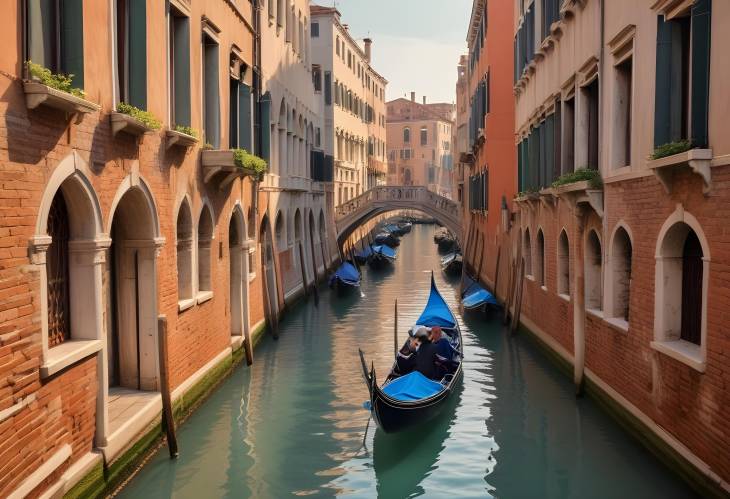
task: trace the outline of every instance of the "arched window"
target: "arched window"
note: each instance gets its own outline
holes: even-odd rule
[[[532,260],[531,245],[530,232],[528,227],[525,231],[523,243],[523,256],[525,263],[525,275],[532,276]]]
[[[584,260],[585,268],[585,302],[586,308],[596,310],[602,310],[602,281],[601,277],[602,269],[602,252],[600,240],[595,230],[591,230],[587,236]]]
[[[48,346],[52,347],[64,342],[70,338],[70,316],[69,265],[69,243],[70,233],[68,212],[63,194],[59,190],[54,197],[48,214],[47,233],[51,238],[51,243],[48,248],[46,257],[48,312]]]
[[[545,269],[545,245],[543,231],[540,229],[538,229],[537,238],[537,247],[536,274],[536,279],[540,286],[546,286]]]
[[[282,212],[279,212],[276,219],[275,226],[275,233],[276,251],[279,252],[286,250],[286,243],[284,226],[284,222]]]
[[[562,230],[559,238],[557,251],[558,257],[558,261],[557,290],[559,294],[570,296],[570,268],[569,247],[569,243],[566,231]]]
[[[211,276],[211,249],[213,234],[213,224],[212,215],[207,205],[201,210],[198,225],[198,292],[212,291]]]
[[[403,130],[403,142],[406,143],[410,143],[410,128],[406,127]]]
[[[193,298],[193,270],[192,266],[193,244],[193,228],[191,211],[187,199],[183,199],[178,212],[176,231],[177,267],[178,289],[178,301],[189,300]]]
[[[665,225],[670,227],[663,229],[658,242],[656,264],[656,278],[655,333],[659,349],[687,363],[696,369],[703,370],[706,356],[705,340],[707,327],[706,323],[707,291],[710,259],[708,246],[697,220],[687,212],[680,211],[675,213]]]
[[[614,235],[611,250],[610,264],[611,310],[608,310],[610,316],[628,321],[629,319],[630,288],[632,265],[632,246],[631,241],[627,232],[623,227],[618,227]]]
[[[294,222],[294,238],[296,242],[301,242],[302,229],[301,225],[302,221],[300,210],[297,209],[295,213]]]
[[[420,129],[420,144],[423,145],[427,145],[428,141],[428,136],[427,127],[423,125]]]

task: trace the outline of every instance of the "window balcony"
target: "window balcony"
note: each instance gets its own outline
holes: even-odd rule
[[[679,169],[688,167],[694,173],[701,177],[703,184],[703,193],[707,195],[711,187],[711,165],[713,154],[711,149],[690,149],[686,151],[662,158],[647,161],[648,168],[652,170],[665,189],[668,194],[671,194],[673,182],[675,172]]]
[[[228,149],[220,150],[203,150],[201,153],[201,160],[203,171],[203,179],[206,184],[216,179],[219,181],[219,189],[222,190],[238,178],[243,178],[247,176],[254,176],[257,174],[252,170],[243,168],[236,164],[234,157],[234,150]]]
[[[23,85],[26,101],[26,105],[28,109],[34,109],[41,105],[71,114],[85,114],[94,112],[100,110],[101,106],[97,104],[63,91],[55,89],[38,82],[32,81],[24,81]]]
[[[603,216],[604,196],[603,189],[592,186],[590,180],[583,180],[577,182],[561,185],[553,189],[553,193],[560,198],[566,199],[571,205],[576,206],[583,203],[593,209],[601,219]]]
[[[143,122],[127,114],[118,112],[112,112],[110,116],[111,126],[113,135],[116,136],[119,132],[123,132],[133,136],[139,136],[153,131],[154,130],[143,123]]]
[[[196,137],[174,130],[168,130],[165,132],[166,138],[166,148],[170,148],[176,146],[183,148],[191,147],[198,143],[198,139]]]

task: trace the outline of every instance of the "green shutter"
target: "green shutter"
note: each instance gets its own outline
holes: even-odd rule
[[[523,190],[522,169],[523,171],[522,158],[522,141],[517,146],[516,150],[517,156],[517,189],[519,193]]]
[[[61,55],[60,68],[61,72],[72,75],[72,85],[77,88],[84,89],[83,24],[83,11],[82,0],[64,0],[60,3],[61,15],[61,44],[60,51]]]
[[[711,0],[697,0],[692,7],[691,36],[691,57],[692,61],[691,72],[691,139],[694,145],[700,147],[708,147],[709,82],[711,31]]]
[[[54,51],[55,43],[55,31],[56,21],[55,0],[27,0],[27,15],[28,59],[49,69],[56,72]]]
[[[230,79],[229,92],[229,147],[232,149],[242,147],[239,141],[239,134],[240,110],[239,101],[239,82],[235,79]]]
[[[670,22],[665,22],[663,16],[658,16],[657,21],[656,73],[655,104],[654,129],[654,146],[657,147],[663,144],[670,142],[671,130],[670,122],[671,110],[671,88],[672,28]]]
[[[146,56],[147,51],[146,40],[146,2],[143,0],[133,0],[128,3],[129,26],[128,39],[128,103],[142,109],[147,109],[146,64],[147,63]]]
[[[542,187],[549,187],[553,179],[555,158],[554,154],[555,150],[554,151],[555,114],[551,114],[546,118],[544,134],[545,135],[544,146],[544,153],[545,162],[544,166],[543,183]]]
[[[186,17],[174,17],[173,63],[174,71],[174,114],[175,124],[187,126],[191,126],[191,100],[190,77],[190,34],[189,19]]]
[[[268,162],[270,159],[270,122],[271,100],[269,92],[267,92],[261,97],[260,104],[260,115],[261,145],[261,151],[259,151],[260,156]]]
[[[332,92],[332,80],[330,71],[324,71],[324,89],[325,105],[332,105],[332,100],[331,96]]]
[[[238,145],[248,151],[252,151],[252,140],[251,125],[252,121],[251,112],[251,91],[249,86],[244,83],[241,83],[238,88],[239,92],[238,98],[239,104],[239,123],[238,127],[239,137]]]

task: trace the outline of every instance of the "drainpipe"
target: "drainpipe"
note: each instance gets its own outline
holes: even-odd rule
[[[574,265],[574,294],[573,298],[574,310],[574,380],[576,391],[576,396],[581,396],[583,391],[583,381],[585,362],[585,320],[586,316],[585,305],[584,248],[585,216],[583,208],[576,206],[574,214],[577,222],[576,229],[576,239]]]

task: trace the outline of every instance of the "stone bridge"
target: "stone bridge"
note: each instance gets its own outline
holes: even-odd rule
[[[425,186],[379,186],[369,190],[347,202],[335,208],[335,218],[338,246],[341,247],[350,235],[360,226],[376,216],[390,211],[406,209],[411,210],[417,210],[431,217],[454,233],[457,239],[461,242],[462,238],[462,229],[459,205],[455,202],[430,191]]]

